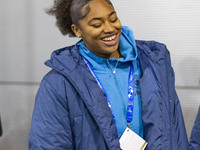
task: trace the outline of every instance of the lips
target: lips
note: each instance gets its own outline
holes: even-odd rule
[[[113,45],[117,44],[118,41],[117,34],[114,34],[114,35],[107,37],[105,37],[101,39],[105,45],[109,46],[113,46]]]

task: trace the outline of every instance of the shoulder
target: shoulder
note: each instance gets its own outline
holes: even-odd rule
[[[62,82],[67,80],[62,74],[53,69],[50,71],[43,77],[42,82],[45,81],[43,82],[48,82],[48,84],[56,88],[56,86],[60,86]]]
[[[136,43],[139,55],[145,55],[151,59],[155,61],[157,61],[163,58],[166,58],[166,54],[169,54],[169,52],[165,44],[154,41],[150,41],[136,40]]]
[[[138,54],[138,58],[142,72],[148,67],[153,67],[154,69],[156,68],[160,70],[165,74],[165,73],[169,72],[174,74],[173,67],[172,69],[171,62],[170,53],[167,48],[165,44],[154,41],[147,41],[137,40],[136,42]]]
[[[51,55],[51,59],[55,57],[64,57],[62,56],[69,57],[75,57],[80,53],[78,51],[79,49],[77,44],[73,45],[61,48],[58,49],[53,51]]]
[[[153,41],[136,40],[137,47],[141,48],[142,49],[147,49],[147,48],[151,50],[151,51],[155,51],[160,49],[161,50],[165,50],[166,49],[166,45],[162,43],[155,41],[151,40]]]
[[[40,85],[40,88],[45,89],[45,91],[49,91],[53,94],[59,97],[64,100],[65,100],[70,93],[73,94],[75,93],[75,91],[69,80],[63,75],[53,69],[47,73],[43,78]]]

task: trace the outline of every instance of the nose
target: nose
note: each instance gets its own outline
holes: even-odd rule
[[[108,22],[106,22],[104,26],[104,32],[107,33],[113,33],[115,30],[114,26],[110,23]]]

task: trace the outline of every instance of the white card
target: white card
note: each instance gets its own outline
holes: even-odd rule
[[[146,148],[147,142],[135,133],[129,128],[127,127],[120,139],[119,141],[120,143],[121,149],[126,150],[144,150],[145,146]]]

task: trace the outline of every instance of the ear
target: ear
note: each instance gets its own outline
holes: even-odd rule
[[[74,24],[72,24],[71,27],[72,30],[77,37],[81,37],[81,32],[79,27],[78,27]]]

